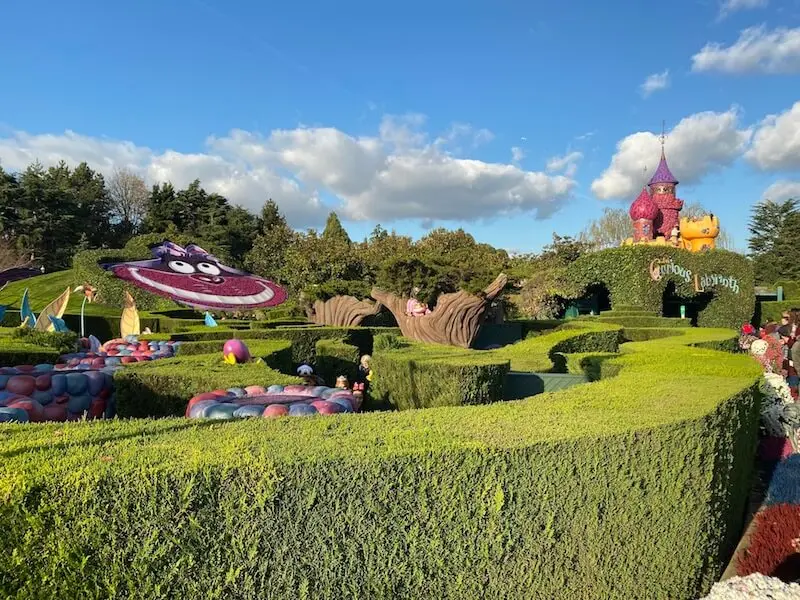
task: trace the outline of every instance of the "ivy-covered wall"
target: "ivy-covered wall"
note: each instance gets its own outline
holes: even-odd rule
[[[644,310],[662,312],[664,292],[670,282],[674,283],[676,296],[687,298],[710,294],[711,298],[698,315],[698,326],[738,328],[753,317],[755,303],[753,270],[750,261],[742,255],[724,250],[715,250],[704,253],[693,253],[682,249],[648,246],[614,248],[585,255],[568,267],[567,278],[569,289],[564,292],[575,299],[582,296],[591,285],[604,284],[610,293],[612,307],[639,307]],[[656,280],[651,272],[656,272]]]

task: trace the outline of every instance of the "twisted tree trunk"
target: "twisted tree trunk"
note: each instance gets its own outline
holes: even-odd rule
[[[310,319],[316,324],[320,325],[344,327],[355,327],[360,325],[364,318],[377,314],[381,309],[381,304],[361,301],[352,296],[336,296],[326,301],[317,300],[307,312]]]
[[[391,293],[374,288],[371,295],[392,312],[404,336],[418,341],[443,344],[469,348],[474,342],[478,335],[488,303],[500,293],[507,283],[507,276],[501,273],[481,294],[470,294],[464,291],[441,295],[435,308],[430,314],[418,317],[410,316],[405,313],[408,299],[401,298]]]

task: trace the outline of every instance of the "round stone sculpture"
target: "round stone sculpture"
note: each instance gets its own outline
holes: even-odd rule
[[[286,416],[304,416],[327,415],[357,412],[361,406],[360,401],[348,390],[316,386],[291,385],[285,386],[274,385],[266,389],[260,386],[248,386],[244,388],[232,388],[228,390],[202,393],[191,398],[187,406],[185,416],[189,418],[232,419],[251,417],[275,418]]]

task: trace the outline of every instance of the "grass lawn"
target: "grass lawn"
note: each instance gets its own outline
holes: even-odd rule
[[[32,310],[37,313],[58,296],[68,287],[73,289],[82,282],[77,281],[72,270],[66,270],[42,275],[10,283],[0,292],[0,305],[5,305],[13,310],[18,310],[25,289],[29,289],[29,297]],[[121,315],[121,308],[111,307],[93,303],[86,303],[85,315],[110,316],[115,317]],[[82,292],[71,294],[66,313],[79,314],[84,296]]]

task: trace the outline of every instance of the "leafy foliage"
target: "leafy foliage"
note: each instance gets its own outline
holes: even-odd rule
[[[61,354],[75,351],[77,347],[78,335],[74,332],[47,332],[26,328],[18,328],[14,330],[14,338],[18,339],[27,343],[57,350]]]
[[[634,306],[640,309],[661,313],[664,293],[668,285],[674,285],[676,294],[684,298],[691,298],[697,295],[693,275],[714,274],[736,278],[738,286],[738,293],[720,284],[705,291],[711,295],[706,306],[699,313],[698,324],[705,327],[727,327],[736,328],[751,320],[754,310],[754,278],[751,263],[743,256],[724,250],[716,250],[705,253],[694,253],[673,248],[648,246],[635,246],[604,250],[583,255],[568,267],[566,279],[572,288],[568,293],[573,297],[580,297],[585,289],[592,285],[601,284],[607,286],[613,308],[622,305]],[[691,271],[689,281],[677,274],[669,273],[657,281],[651,280],[650,269],[652,261],[666,259]],[[649,326],[643,322],[639,326]]]
[[[800,213],[798,213],[798,200],[789,199],[783,202],[777,202],[766,200],[757,204],[753,207],[749,224],[750,237],[748,243],[750,254],[753,259],[757,283],[769,284],[781,278],[797,279],[798,270],[796,258],[800,249],[797,233],[800,222]]]
[[[565,299],[569,285],[567,268],[574,262],[592,249],[592,245],[588,242],[554,234],[552,243],[544,248],[540,254],[520,257],[514,260],[512,274],[520,280],[521,292],[512,299],[522,317],[545,320],[556,318],[563,313],[566,303]]]
[[[255,273],[262,276],[271,278],[279,283],[285,283],[287,279],[285,270],[286,256],[287,250],[295,238],[295,234],[288,225],[285,218],[280,212],[276,203],[270,199],[262,208],[259,233],[255,239],[251,250],[246,257],[246,265]]]

